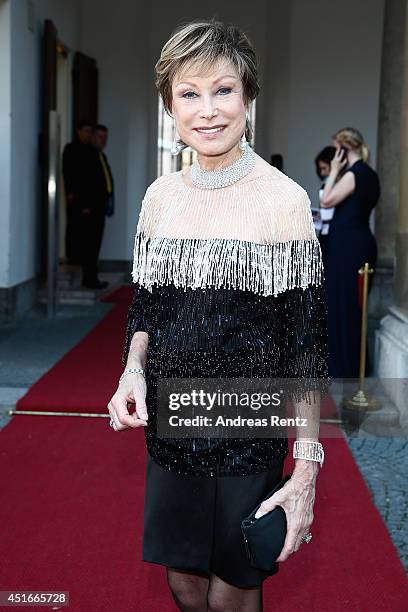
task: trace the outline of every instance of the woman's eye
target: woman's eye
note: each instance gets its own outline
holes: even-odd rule
[[[233,90],[229,87],[222,87],[216,92],[219,93],[221,92],[221,95],[226,95],[228,94]],[[183,94],[182,97],[187,99],[191,99],[197,95],[196,93],[192,91],[188,91]]]

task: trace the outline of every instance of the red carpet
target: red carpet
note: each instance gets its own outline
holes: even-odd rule
[[[101,301],[114,302],[125,302],[128,306],[132,299],[133,293],[133,289],[131,285],[124,285],[119,287],[107,295],[101,298]]]
[[[164,567],[140,561],[146,451],[143,430],[130,430],[117,434],[110,429],[105,419],[57,417],[16,416],[0,433],[0,483],[2,494],[0,509],[0,590],[62,590],[70,592],[70,611],[164,612],[177,611],[167,587]],[[373,504],[369,493],[345,441],[339,439],[323,439],[327,458],[318,478],[312,540],[280,566],[280,572],[265,582],[265,612],[294,612],[300,610],[315,612],[369,612],[373,609],[389,612],[401,612],[407,609],[408,589],[404,570],[381,517]],[[120,357],[124,317],[129,301],[129,291],[124,289],[107,298],[115,300],[116,306],[94,330],[39,381],[23,400],[42,407],[59,406],[61,410],[92,406],[95,410],[102,411],[112,393],[112,382],[121,370]],[[288,458],[285,472],[293,469],[293,460]],[[90,368],[96,362],[103,371]]]
[[[142,430],[130,430],[117,434],[111,431],[105,421],[85,418],[17,416],[0,433],[0,483],[2,494],[0,509],[0,547],[1,553],[0,590],[64,590],[70,592],[70,611],[78,612],[94,610],[100,612],[164,612],[177,610],[168,591],[164,567],[140,561],[141,551],[145,457],[144,436]],[[318,478],[312,543],[306,544],[286,562],[280,564],[280,572],[265,582],[265,612],[294,612],[300,610],[315,612],[370,612],[374,609],[386,612],[405,611],[408,594],[404,571],[382,520],[372,503],[369,494],[345,442],[339,439],[325,441],[326,462]],[[286,471],[292,467],[288,459]]]

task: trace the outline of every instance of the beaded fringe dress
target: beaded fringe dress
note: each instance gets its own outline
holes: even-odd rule
[[[184,475],[207,476],[248,475],[268,470],[288,454],[288,437],[258,438],[162,438],[157,435],[157,381],[161,378],[281,378],[296,379],[300,382],[293,391],[293,399],[301,402],[303,392],[310,388],[327,390],[327,316],[324,290],[324,274],[320,246],[315,233],[307,192],[293,180],[256,155],[255,166],[249,174],[230,186],[216,189],[204,189],[188,185],[181,171],[159,177],[147,188],[142,204],[135,236],[133,269],[134,297],[128,313],[123,359],[125,365],[133,335],[140,330],[149,334],[146,368],[148,424],[144,429],[148,453],[161,467]]]

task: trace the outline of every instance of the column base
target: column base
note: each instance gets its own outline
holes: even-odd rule
[[[384,387],[397,408],[400,416],[400,425],[404,428],[408,426],[408,405],[407,401],[408,393],[408,311],[395,306],[391,306],[387,315],[381,319],[379,327],[375,333],[375,375],[383,379]]]

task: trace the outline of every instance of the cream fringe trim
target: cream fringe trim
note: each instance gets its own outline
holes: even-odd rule
[[[133,282],[137,282],[151,291],[154,284],[163,285],[172,283],[177,287],[187,288],[224,287],[246,290],[266,296],[275,295],[295,287],[305,288],[310,285],[320,285],[323,279],[323,269],[320,245],[318,239],[302,239],[270,244],[263,244],[235,239],[214,238],[210,239],[194,239],[159,237],[150,238],[138,232],[135,237],[133,271],[132,272]]]

